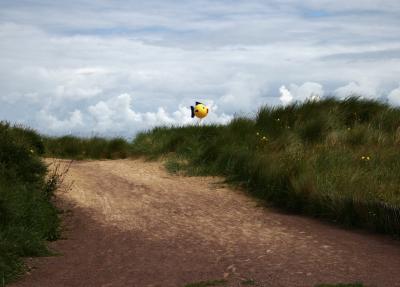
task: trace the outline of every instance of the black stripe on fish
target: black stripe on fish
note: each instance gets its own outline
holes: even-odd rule
[[[194,118],[195,114],[194,113],[194,108],[195,107],[191,106],[191,118]]]

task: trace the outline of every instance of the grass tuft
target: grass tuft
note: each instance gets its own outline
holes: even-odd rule
[[[255,285],[257,283],[252,279],[246,279],[245,281],[244,279],[241,283],[242,285],[249,286]]]
[[[217,280],[203,281],[195,283],[190,283],[185,285],[184,287],[200,287],[217,286],[225,286],[227,283],[227,281],[223,279],[219,280]]]

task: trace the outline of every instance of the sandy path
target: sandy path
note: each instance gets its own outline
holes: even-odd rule
[[[66,181],[74,181],[72,190],[59,196],[59,202],[71,209],[65,220],[67,228],[64,239],[52,243],[51,247],[63,255],[53,257],[29,259],[27,263],[35,268],[14,286],[44,287],[71,286],[139,286],[183,286],[188,283],[225,278],[229,281],[229,286],[242,286],[238,283],[244,279],[254,279],[257,286],[311,286],[323,282],[350,282],[361,281],[368,285],[381,286],[400,286],[400,243],[383,236],[344,230],[307,218],[279,213],[259,206],[255,200],[238,191],[223,186],[218,178],[173,176],[167,173],[159,162],[146,162],[139,160],[117,160],[113,161],[94,161],[74,162]]]

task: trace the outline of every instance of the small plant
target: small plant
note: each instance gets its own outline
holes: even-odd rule
[[[361,159],[367,161],[369,161],[371,158],[368,156],[361,156]]]
[[[190,283],[185,285],[184,287],[200,287],[217,286],[225,286],[228,282],[226,280],[222,279],[219,280],[203,281],[195,283]]]
[[[55,190],[60,190],[64,182],[64,180],[73,162],[73,160],[69,161],[66,165],[62,165],[60,161],[55,160],[54,159],[52,163],[48,165],[48,168],[49,172],[48,172],[46,181],[45,186],[43,191],[46,196],[46,198],[51,199],[54,195]],[[69,185],[65,187],[65,190],[69,190],[72,184],[71,182]]]
[[[268,144],[269,140],[267,137],[268,136],[263,135],[261,132],[257,132],[256,135],[257,136],[256,141],[256,148],[260,150],[264,150],[265,149],[267,144]]]
[[[255,285],[256,282],[255,281],[251,279],[246,279],[248,280],[244,280],[240,283],[243,285],[249,286],[254,285]]]

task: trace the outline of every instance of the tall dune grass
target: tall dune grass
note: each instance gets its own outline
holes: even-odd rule
[[[170,155],[168,167],[173,170],[183,169],[192,174],[221,175],[233,182],[246,186],[251,193],[277,206],[290,211],[327,219],[350,226],[365,227],[376,231],[400,235],[400,110],[375,101],[350,98],[343,101],[330,98],[317,102],[309,102],[276,108],[262,107],[254,118],[237,118],[227,125],[192,126],[171,128],[161,127],[140,134],[133,140],[132,153],[154,157]]]
[[[99,137],[85,138],[81,138],[73,136],[64,136],[60,137],[43,137],[43,142],[46,148],[46,156],[51,157],[65,158],[81,160],[82,159],[106,159],[127,158],[131,153],[131,147],[129,142],[122,138],[107,139]]]

